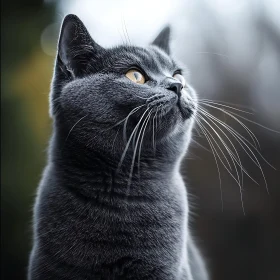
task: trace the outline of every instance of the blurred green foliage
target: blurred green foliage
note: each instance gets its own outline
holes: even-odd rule
[[[48,95],[53,59],[42,52],[40,45],[40,38],[42,31],[54,19],[54,6],[50,4],[46,5],[44,1],[34,0],[18,1],[1,1],[1,9],[1,108],[1,197],[1,279],[25,279],[29,252],[31,247],[32,215],[32,208],[35,192],[44,164],[46,141],[50,131],[50,123],[47,110]]]

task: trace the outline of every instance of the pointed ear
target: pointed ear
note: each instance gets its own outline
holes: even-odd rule
[[[58,46],[58,57],[66,68],[75,76],[81,74],[86,71],[88,61],[99,54],[99,52],[103,52],[105,50],[100,46],[94,42],[81,20],[75,15],[70,14],[65,17],[61,28],[59,41]]]
[[[166,26],[158,35],[152,43],[152,45],[154,45],[160,48],[168,54],[170,54],[170,35],[171,31],[170,26]]]

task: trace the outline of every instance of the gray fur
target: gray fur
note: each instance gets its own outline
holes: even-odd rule
[[[53,120],[53,133],[49,148],[48,162],[40,184],[34,210],[34,244],[30,259],[28,280],[45,279],[115,279],[208,280],[203,262],[191,238],[188,228],[188,208],[187,191],[179,171],[180,164],[190,142],[193,119],[196,109],[196,99],[194,91],[189,87],[183,89],[180,96],[168,88],[175,80],[172,76],[178,69],[177,63],[163,50],[168,46],[161,35],[165,48],[157,44],[143,48],[132,46],[121,46],[110,49],[105,49],[96,44],[90,37],[80,20],[75,16],[69,14],[64,21],[61,32],[50,100],[51,112]],[[126,71],[132,67],[139,67],[149,79],[144,85],[135,84],[125,77]],[[138,132],[122,156],[128,140],[135,127],[143,115]],[[140,154],[139,145],[135,147],[141,126],[144,131]],[[125,119],[132,110],[139,106],[139,110],[129,117],[124,133],[124,122],[118,124],[121,120]],[[145,117],[149,115],[149,119],[144,132]],[[134,158],[135,165],[131,166]]]

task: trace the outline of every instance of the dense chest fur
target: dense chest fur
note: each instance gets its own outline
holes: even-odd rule
[[[53,171],[53,167],[49,167],[42,182],[36,206],[37,210],[37,246],[45,248],[41,252],[41,257],[48,263],[47,268],[60,273],[56,268],[59,264],[62,275],[66,276],[64,269],[72,271],[78,275],[84,275],[79,279],[99,279],[82,277],[101,277],[100,279],[121,279],[130,275],[134,275],[133,280],[137,274],[143,280],[143,275],[161,277],[156,279],[181,279],[176,277],[183,272],[183,262],[186,256],[187,224],[187,199],[185,187],[182,180],[179,176],[162,179],[144,179],[134,182],[131,186],[131,193],[128,197],[118,190],[118,184],[124,184],[123,178],[112,184],[111,178],[102,179],[102,184],[107,181],[107,185],[101,187],[100,175],[93,176],[94,180],[80,182],[81,186],[71,177],[62,184],[61,178],[57,178]],[[84,185],[96,192],[90,199],[77,190]],[[105,275],[109,273],[110,277]]]

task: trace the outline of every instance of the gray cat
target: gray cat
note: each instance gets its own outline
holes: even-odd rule
[[[208,279],[204,263],[190,235],[188,228],[188,215],[189,211],[186,188],[179,172],[180,163],[190,142],[194,116],[196,112],[197,102],[195,92],[185,81],[182,70],[169,54],[170,30],[167,26],[147,48],[126,45],[105,49],[94,42],[82,22],[74,15],[68,15],[64,20],[61,30],[50,99],[53,122],[53,133],[49,148],[48,164],[44,172],[39,188],[34,211],[34,243],[30,258],[28,280],[43,279],[106,279],[115,280],[119,279],[202,280]]]

